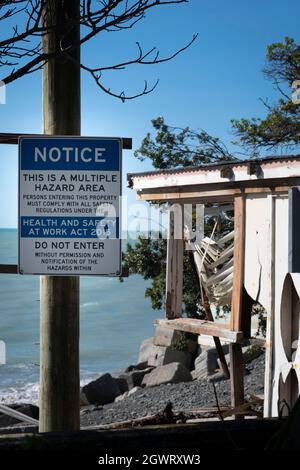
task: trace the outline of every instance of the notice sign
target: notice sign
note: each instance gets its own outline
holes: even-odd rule
[[[69,275],[120,275],[121,271],[120,208],[121,184],[121,139],[66,137],[48,137],[25,137],[19,139],[19,273],[24,274]]]

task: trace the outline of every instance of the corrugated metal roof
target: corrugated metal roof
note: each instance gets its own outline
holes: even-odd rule
[[[127,173],[127,178],[130,188],[133,185],[132,180],[133,178],[169,174],[189,173],[194,172],[201,170],[206,171],[220,169],[225,166],[231,168],[247,165],[249,163],[255,163],[259,164],[284,162],[299,161],[300,159],[300,155],[287,155],[283,156],[271,156],[259,158],[243,160],[240,159],[218,162],[196,166],[182,167],[171,169],[154,170],[152,171],[136,173]]]

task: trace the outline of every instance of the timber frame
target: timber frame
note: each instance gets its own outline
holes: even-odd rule
[[[233,263],[234,269],[230,324],[222,325],[211,321],[182,318],[182,278],[184,241],[174,238],[174,213],[170,218],[167,245],[166,319],[157,320],[156,323],[163,327],[199,334],[209,335],[215,338],[221,338],[230,344],[231,405],[235,407],[243,403],[244,397],[242,347],[243,341],[251,336],[251,310],[253,303],[244,286],[245,248],[246,200],[263,197],[287,197],[289,190],[300,186],[300,156],[288,156],[284,157],[271,157],[253,160],[239,160],[196,167],[128,174],[129,187],[137,191],[137,200],[143,201],[168,202],[179,207],[184,204],[231,204],[234,209],[234,246]],[[271,368],[272,347],[266,353],[266,368]],[[270,385],[270,370],[266,370],[266,393],[270,394],[267,381]],[[269,331],[273,321],[268,313]],[[274,264],[272,260],[270,266],[274,271]],[[275,288],[272,281],[273,296]],[[293,221],[295,226],[295,213]]]

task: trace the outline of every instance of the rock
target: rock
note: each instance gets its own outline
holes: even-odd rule
[[[153,344],[152,348],[149,352],[148,361],[148,365],[151,366],[155,367],[160,366],[164,364],[164,360],[165,354],[167,348],[163,346],[157,346]]]
[[[15,410],[35,419],[39,420],[39,409],[37,406],[30,404],[24,404],[20,403],[18,404],[14,404],[8,405],[11,409]],[[21,421],[15,418],[9,416],[3,413],[0,413],[0,427],[6,427],[11,426],[15,424],[19,424],[23,421]]]
[[[149,339],[145,339],[141,344],[139,354],[138,363],[148,362],[147,361],[153,346],[153,338],[147,338]]]
[[[153,344],[153,339],[148,339],[143,341],[140,350],[140,354],[139,359],[143,359],[147,361],[148,366],[156,367],[168,364],[172,362],[179,362],[186,366],[189,370],[192,360],[192,355],[188,351],[184,351],[178,350],[171,346],[160,346]]]
[[[82,387],[81,392],[82,398],[87,400],[88,404],[99,404],[101,405],[113,402],[116,397],[121,394],[119,387],[115,379],[108,373],[102,375],[97,379]]]
[[[167,347],[165,353],[163,360],[163,365],[169,364],[170,363],[177,362],[182,364],[188,369],[190,369],[192,360],[192,356],[189,352],[185,351],[176,350],[171,347]]]
[[[125,371],[126,372],[130,372],[134,370],[143,370],[147,368],[148,367],[148,363],[146,360],[145,362],[139,363],[135,365],[131,365],[126,368]]]
[[[83,393],[81,388],[80,393],[80,406],[85,406],[83,407],[90,405],[90,404],[84,392]]]
[[[254,345],[249,345],[242,347],[243,358],[245,366],[247,364],[248,364],[261,355],[264,351],[261,347]],[[227,361],[228,366],[230,366],[230,355],[229,353],[225,355],[226,363]],[[218,367],[221,368],[219,358],[218,360]]]
[[[155,334],[153,340],[153,344],[159,346],[165,346],[165,347],[169,346],[180,338],[181,333],[178,331],[163,327],[159,325],[155,327]]]
[[[255,359],[259,357],[264,352],[263,348],[260,347],[255,345],[251,345],[243,348],[242,349],[244,361],[245,364],[247,364],[251,362]]]
[[[142,385],[151,386],[159,385],[169,383],[174,383],[187,382],[192,380],[191,374],[185,366],[180,363],[173,362],[169,364],[158,367],[144,377]]]
[[[217,352],[215,348],[206,347],[202,347],[200,353],[195,360],[195,368],[192,372],[193,379],[201,379],[206,378],[210,375],[213,374],[218,367],[217,357]]]
[[[145,375],[150,373],[153,369],[153,367],[148,367],[147,369],[141,370],[132,370],[134,371],[124,373],[119,376],[119,379],[125,380],[127,384],[127,390],[131,390],[133,388],[142,384],[143,379]]]
[[[115,380],[119,388],[121,395],[129,390],[127,380],[123,377],[119,376],[121,377],[114,377]]]
[[[130,396],[134,394],[140,390],[142,390],[142,387],[138,386],[135,386],[135,387],[131,389],[128,393],[128,396]]]
[[[129,394],[128,390],[127,392],[123,393],[123,394],[116,397],[114,401],[115,402],[119,402],[125,399]]]
[[[197,351],[198,347],[198,343],[197,340],[188,339],[187,342],[187,350],[190,354],[195,355]]]
[[[222,371],[218,371],[207,378],[208,382],[219,382],[224,381],[229,379],[226,377]]]

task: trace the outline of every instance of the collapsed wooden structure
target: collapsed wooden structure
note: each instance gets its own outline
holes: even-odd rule
[[[169,203],[173,206],[169,219],[169,230],[167,241],[166,319],[157,320],[159,324],[166,327],[221,339],[230,343],[231,397],[233,406],[239,406],[244,400],[242,342],[251,336],[251,311],[253,302],[258,302],[265,308],[267,315],[265,387],[264,413],[266,417],[277,416],[281,410],[292,406],[299,394],[300,374],[300,344],[299,339],[300,323],[300,219],[300,156],[284,157],[270,157],[258,160],[236,161],[187,168],[128,174],[129,186],[136,190],[138,200]],[[230,323],[225,325],[213,321],[182,318],[183,260],[183,253],[186,246],[183,235],[184,223],[177,213],[183,211],[186,204],[196,204],[202,207],[203,224],[206,207],[214,208],[232,205],[234,214],[233,274]]]

